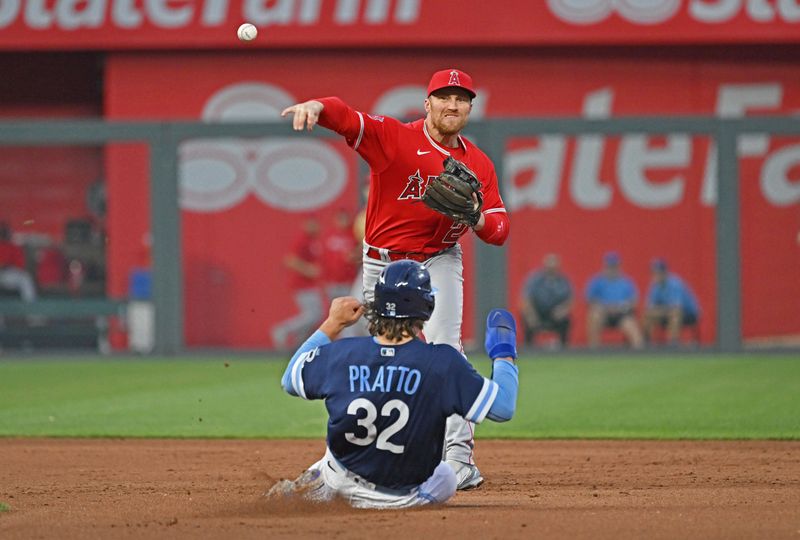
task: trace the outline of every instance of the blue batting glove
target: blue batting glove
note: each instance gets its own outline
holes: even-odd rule
[[[486,326],[485,345],[486,351],[491,359],[509,357],[517,359],[516,340],[516,326],[514,318],[509,311],[501,309],[494,309],[488,314]]]

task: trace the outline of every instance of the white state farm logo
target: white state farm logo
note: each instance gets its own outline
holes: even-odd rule
[[[503,192],[507,207],[511,211],[527,207],[540,209],[557,208],[565,195],[580,208],[598,210],[609,208],[614,197],[620,197],[635,206],[647,209],[671,208],[684,202],[688,185],[700,182],[699,202],[705,206],[714,206],[717,200],[717,150],[713,144],[706,150],[702,150],[702,143],[685,134],[677,133],[666,134],[661,143],[653,144],[649,136],[631,133],[621,136],[612,156],[608,136],[584,135],[575,138],[574,152],[568,152],[569,136],[547,135],[537,137],[538,143],[506,152],[504,156]],[[761,194],[765,201],[776,207],[787,207],[800,204],[800,183],[796,179],[796,171],[800,170],[800,144],[788,144],[772,149],[769,134],[743,134],[738,141],[738,157],[760,159],[761,163],[758,179]],[[719,86],[715,111],[718,116],[726,118],[743,117],[751,109],[763,111],[781,111],[783,104],[783,86],[779,83],[752,83],[748,84],[723,84]],[[611,117],[614,98],[613,88],[601,88],[586,95],[583,107],[583,117],[597,119]],[[698,158],[705,163],[701,172],[696,169]],[[613,161],[612,169],[605,168],[603,163]],[[696,156],[701,150],[705,156]]]
[[[602,22],[615,13],[629,22],[642,25],[653,25],[662,23],[674,18],[682,5],[686,5],[686,12],[691,19],[705,24],[719,24],[729,21],[741,13],[750,20],[760,23],[768,23],[780,20],[789,23],[800,23],[800,6],[797,0],[777,0],[770,2],[766,0],[685,0],[608,0],[547,0],[547,4],[553,14],[563,21],[578,25],[588,25]]]
[[[180,2],[165,0],[5,0],[0,0],[0,30],[20,20],[28,27],[34,29],[58,29],[71,31],[83,28],[94,29],[108,25],[129,30],[151,26],[162,29],[173,29],[196,25],[208,28],[224,27],[233,21],[248,21],[258,26],[293,26],[305,27],[330,23],[340,26],[366,25],[373,26],[394,24],[409,25],[416,23],[420,15],[421,0],[339,0],[323,3],[319,0],[280,0],[269,2],[262,0],[242,0],[233,3],[228,0],[196,0]]]
[[[325,206],[337,198],[346,184],[347,168],[341,156],[322,141],[273,138],[260,139],[210,139],[184,142],[180,147],[180,204],[183,209],[199,212],[219,212],[236,206],[250,194],[271,207],[292,211],[308,211]],[[279,119],[280,111],[295,102],[294,97],[274,86],[261,83],[240,83],[227,87],[213,95],[205,105],[202,116],[203,120],[219,122],[254,121]]]
[[[547,0],[548,5],[553,13],[562,20],[576,24],[593,24],[603,21],[615,12],[623,18],[631,22],[641,24],[657,24],[672,18],[680,7],[682,0]]]

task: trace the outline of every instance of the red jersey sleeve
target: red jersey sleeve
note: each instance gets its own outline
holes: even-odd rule
[[[483,212],[485,220],[484,227],[479,231],[475,231],[475,234],[483,241],[490,244],[501,245],[505,243],[510,231],[510,222],[503,202],[499,192],[498,181],[495,170],[490,161],[486,158],[487,169],[484,177],[481,178],[483,185],[482,191],[484,198]]]
[[[504,244],[508,236],[510,229],[510,221],[504,209],[502,212],[484,212],[485,223],[483,228],[479,231],[474,232],[480,239],[489,244],[500,245]]]
[[[326,128],[334,131],[345,137],[347,144],[359,153],[371,167],[373,171],[379,173],[386,169],[396,154],[398,121],[389,117],[367,114],[353,109],[337,97],[325,97],[316,100],[323,104],[323,109],[319,119],[319,124]]]
[[[0,245],[0,268],[6,266],[24,269],[25,267],[25,255],[22,248],[9,242],[2,242]]]

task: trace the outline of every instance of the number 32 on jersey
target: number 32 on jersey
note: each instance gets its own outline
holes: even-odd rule
[[[366,411],[366,417],[358,419],[357,424],[366,430],[366,436],[360,438],[351,432],[345,433],[345,437],[348,442],[361,446],[368,446],[377,440],[375,448],[397,454],[402,454],[405,449],[404,445],[399,445],[389,442],[390,438],[404,428],[409,418],[409,409],[405,402],[398,399],[393,399],[385,403],[380,412],[381,416],[388,417],[392,415],[393,411],[397,410],[399,414],[396,420],[388,426],[378,435],[375,423],[378,414],[377,407],[369,400],[365,398],[357,398],[350,403],[347,410],[348,414],[357,416],[360,409]]]

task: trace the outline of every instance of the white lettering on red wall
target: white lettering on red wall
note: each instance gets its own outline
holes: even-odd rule
[[[665,21],[673,17],[680,7],[680,0],[548,0],[548,5],[553,13],[563,21],[575,24],[595,24],[608,18],[612,13],[616,13],[627,21],[640,24],[657,24]]]
[[[511,150],[505,155],[506,201],[509,208],[553,208],[557,206],[561,182],[565,180],[564,171],[570,171],[568,191],[574,203],[583,209],[603,209],[609,207],[614,196],[620,196],[634,206],[653,209],[675,207],[684,201],[692,157],[698,147],[697,141],[684,134],[667,134],[656,148],[652,143],[652,137],[632,134],[621,136],[614,158],[617,185],[612,181],[614,176],[603,178],[603,163],[607,149],[608,137],[597,135],[577,136],[571,162],[567,163],[567,137],[552,135],[539,137],[537,145]],[[792,179],[792,174],[800,164],[800,144],[785,146],[770,152],[772,140],[766,133],[741,136],[738,146],[739,158],[763,158],[759,180],[763,197],[774,206],[787,206],[800,203],[800,182]],[[717,115],[727,118],[743,117],[748,113],[781,112],[783,88],[780,83],[766,84],[723,84],[719,87],[715,109]],[[704,161],[700,202],[706,206],[714,206],[717,198],[717,151],[712,143]],[[612,88],[605,88],[586,94],[582,114],[587,118],[607,118],[611,116],[614,94]],[[523,175],[532,175],[533,180],[521,186],[516,180]],[[658,182],[650,179],[659,173]]]
[[[200,49],[241,48],[234,31],[242,21],[251,21],[264,31],[247,48],[291,47],[391,46],[423,47],[440,46],[443,24],[447,23],[447,36],[450,46],[485,46],[562,44],[735,43],[800,43],[800,0],[504,0],[498,3],[479,0],[247,0],[0,0],[0,49],[124,49],[181,48]]]
[[[641,25],[652,25],[664,23],[674,18],[680,11],[682,0],[548,0],[547,4],[553,14],[563,21],[578,25],[599,24],[615,14],[630,23]],[[767,23],[780,19],[786,22],[800,22],[800,6],[796,0],[689,0],[685,2],[687,14],[696,21],[711,24],[725,23],[742,14],[754,22]]]
[[[0,29],[21,19],[27,27],[34,29],[56,28],[66,30],[112,26],[127,29],[139,28],[148,23],[163,29],[181,28],[193,25],[211,28],[224,25],[232,17],[251,22],[259,26],[286,25],[314,25],[322,23],[322,0],[278,0],[270,3],[259,0],[205,0],[196,2],[164,0],[29,0],[0,0]],[[361,24],[380,25],[389,23],[412,24],[419,18],[421,0],[336,0],[330,22],[342,26]]]
[[[692,0],[689,4],[689,13],[693,18],[710,23],[722,23],[730,20],[742,12],[753,21],[765,23],[780,19],[789,22],[800,22],[800,6],[796,0],[780,0],[769,2],[762,0]]]

